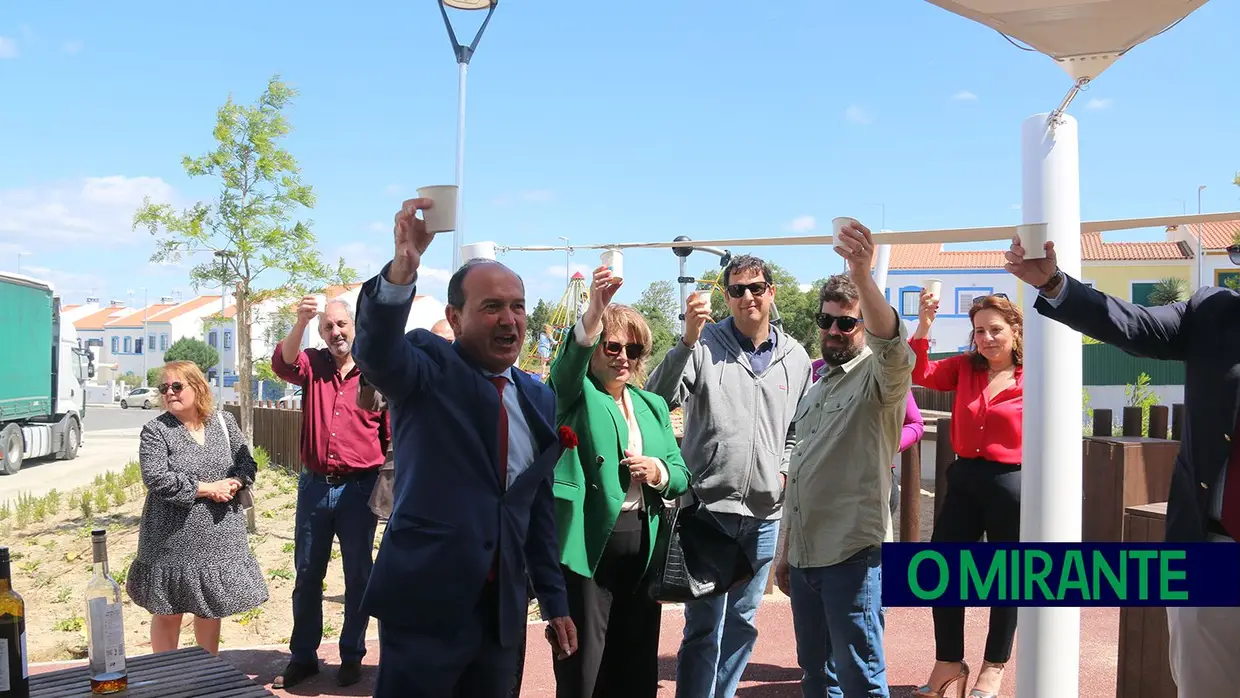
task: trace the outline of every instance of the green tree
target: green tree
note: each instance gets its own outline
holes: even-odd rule
[[[217,112],[213,135],[217,147],[200,157],[184,157],[181,163],[188,177],[218,177],[219,197],[210,203],[200,202],[181,212],[166,204],[153,204],[148,198],[135,214],[132,226],[145,228],[159,240],[151,262],[176,262],[189,253],[215,251],[215,258],[194,267],[190,275],[194,287],[233,287],[236,299],[237,347],[241,425],[248,438],[252,438],[253,404],[252,312],[255,305],[267,299],[296,297],[323,284],[351,282],[357,275],[340,260],[334,269],[320,260],[310,222],[295,220],[302,209],[312,209],[316,201],[311,187],[303,183],[295,157],[280,144],[292,129],[283,114],[297,93],[276,75],[253,105],[239,105],[230,97]]]
[[[157,386],[160,382],[162,375],[163,367],[161,366],[149,368],[147,372],[147,386]]]
[[[650,283],[637,302],[633,304],[633,308],[643,315],[651,329],[652,337],[652,354],[648,366],[656,366],[677,339],[676,326],[680,308],[675,286],[669,281],[661,280]]]
[[[1149,293],[1147,302],[1152,306],[1161,306],[1170,305],[1186,299],[1188,294],[1188,283],[1185,279],[1177,277],[1167,277],[1157,282]]]
[[[1126,385],[1125,390],[1128,406],[1141,407],[1142,421],[1141,436],[1149,435],[1149,416],[1150,408],[1158,404],[1160,398],[1150,385],[1150,376],[1142,371],[1135,383]]]
[[[536,346],[545,324],[550,323],[555,309],[553,305],[540,298],[534,309],[527,317],[527,346]]]
[[[188,337],[184,337],[173,343],[164,354],[165,362],[178,361],[190,361],[194,363],[202,370],[204,374],[219,363],[219,354],[216,348],[199,339]]]

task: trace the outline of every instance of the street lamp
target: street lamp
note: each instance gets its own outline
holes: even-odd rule
[[[439,5],[458,65],[458,109],[456,171],[457,201],[456,226],[454,233],[453,260],[453,270],[459,268],[461,263],[461,248],[464,241],[463,204],[464,200],[463,183],[465,136],[466,92],[467,67],[497,5],[499,0],[438,0]],[[487,14],[480,26],[473,41],[466,47],[458,42],[447,12],[448,7],[465,11],[487,10]]]
[[[227,302],[227,280],[228,276],[227,261],[234,257],[234,253],[224,250],[214,250],[213,254],[219,262],[220,266],[221,292],[221,320],[223,321],[223,314],[226,310]],[[224,403],[223,392],[223,375],[224,371],[223,342],[219,341],[219,363],[217,369],[217,378],[218,402],[221,407]],[[238,322],[237,314],[234,314],[234,323]]]
[[[1046,225],[1047,239],[1054,242],[1058,266],[1068,275],[1079,275],[1081,266],[1080,176],[1077,121],[1065,112],[1074,97],[1128,51],[1164,32],[1204,4],[1207,0],[1149,0],[1139,3],[1086,0],[928,0],[931,4],[995,30],[1019,48],[1046,54],[1072,78],[1072,87],[1053,111],[1028,117],[1022,125],[1022,216],[1024,225]],[[1025,383],[1024,396],[1021,489],[1021,541],[1082,541],[1080,411],[1062,408],[1062,397],[1082,394],[1081,336],[1066,326],[1043,318],[1033,307],[1037,293],[1024,293],[1024,371],[1039,379]],[[1022,637],[1017,649],[1019,671],[1015,695],[1021,698],[1049,698],[1078,695],[1080,664],[1080,608],[1063,607],[1022,607],[1017,614]]]
[[[1196,225],[1197,231],[1197,271],[1198,287],[1201,288],[1205,286],[1203,276],[1203,265],[1202,260],[1204,256],[1202,223],[1198,222]],[[1197,213],[1201,214],[1201,197],[1202,191],[1206,189],[1206,185],[1199,185],[1197,192]]]

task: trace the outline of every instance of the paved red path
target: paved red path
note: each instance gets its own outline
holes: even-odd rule
[[[758,613],[759,638],[737,698],[795,698],[800,697],[789,601],[777,592],[765,600]],[[929,609],[897,608],[888,610],[886,631],[889,679],[893,698],[908,698],[929,672],[934,656],[932,628]],[[1081,616],[1082,635],[1079,695],[1094,698],[1115,697],[1118,626],[1118,609],[1082,609]],[[286,691],[272,691],[279,696],[370,696],[378,652],[377,641],[371,641],[362,683],[343,689],[335,686],[336,644],[325,640],[321,653],[322,672],[313,680]],[[549,649],[542,635],[542,625],[531,625],[522,698],[555,696]],[[223,650],[220,655],[267,688],[289,658],[284,647]],[[661,689],[659,696],[674,696],[675,657],[682,627],[682,611],[670,608],[663,616]],[[967,661],[980,667],[987,617],[986,609],[969,609],[966,615]],[[1006,675],[1002,697],[1015,696],[1015,654]],[[60,667],[44,666],[32,668],[35,673]]]

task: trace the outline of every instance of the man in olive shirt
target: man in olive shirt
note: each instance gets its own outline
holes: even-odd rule
[[[834,243],[838,253],[847,260],[849,272],[829,278],[821,289],[818,322],[826,372],[802,400],[794,420],[797,443],[791,458],[776,575],[778,586],[791,597],[798,660],[803,671],[802,688],[805,695],[888,696],[883,639],[883,612],[881,598],[881,546],[891,529],[889,468],[898,450],[914,362],[905,327],[870,274],[874,246],[868,228],[846,225]]]

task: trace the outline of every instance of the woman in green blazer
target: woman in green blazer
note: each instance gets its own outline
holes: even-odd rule
[[[689,476],[672,429],[666,401],[629,383],[640,381],[651,351],[651,332],[643,317],[631,307],[609,304],[621,284],[607,266],[595,270],[589,307],[563,343],[550,368],[549,383],[557,398],[557,422],[577,434],[577,446],[565,450],[555,469],[554,480],[561,559],[568,592],[570,613],[578,631],[578,652],[555,663],[557,698],[591,698],[595,696],[654,697],[658,689],[658,646],[662,608],[643,594],[639,586],[649,564],[659,525],[658,511],[663,499],[676,499],[688,490]]]

